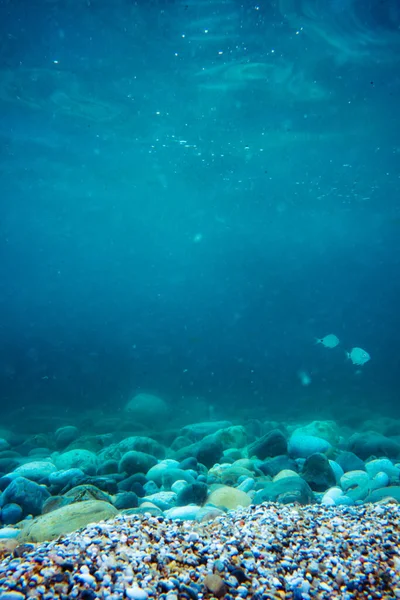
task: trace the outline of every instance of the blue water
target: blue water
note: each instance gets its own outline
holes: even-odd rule
[[[0,382],[3,419],[24,420],[24,415],[53,414],[64,416],[95,408],[114,415],[136,391],[150,391],[168,399],[188,419],[205,417],[335,418],[352,424],[381,415],[395,418],[399,413],[400,111],[400,14],[395,0],[369,4],[366,12],[358,2],[253,2],[189,0],[150,2],[71,1],[67,2],[20,1],[0,4],[0,336]],[[344,354],[356,345],[368,351],[372,360],[359,369]],[[331,333],[340,337],[339,347],[330,350],[314,344],[315,338]],[[297,371],[307,372],[312,382],[304,387]]]

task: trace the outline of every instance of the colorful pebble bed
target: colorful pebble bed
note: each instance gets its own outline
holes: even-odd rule
[[[234,511],[205,523],[167,520],[163,517],[121,515],[111,520],[92,525],[54,541],[35,545],[26,544],[18,547],[0,563],[0,600],[20,600],[24,598],[63,599],[197,600],[215,598],[261,600],[280,600],[381,599],[400,598],[400,508],[397,504],[338,507],[263,504]]]

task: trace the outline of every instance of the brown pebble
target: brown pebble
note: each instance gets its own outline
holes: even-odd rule
[[[208,591],[214,594],[215,597],[220,598],[224,596],[228,592],[227,587],[222,579],[219,575],[215,574],[208,574],[204,580],[204,584]]]

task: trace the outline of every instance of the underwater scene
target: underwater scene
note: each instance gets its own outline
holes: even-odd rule
[[[259,600],[400,599],[400,2],[391,0],[0,0],[0,599],[163,600],[242,599]]]

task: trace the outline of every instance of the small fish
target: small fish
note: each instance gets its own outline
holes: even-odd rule
[[[346,352],[347,357],[351,360],[354,365],[362,366],[363,365],[371,359],[371,357],[368,352],[358,347],[353,347],[350,352]]]
[[[329,334],[322,338],[316,338],[316,344],[322,344],[324,347],[329,348],[333,348],[337,346],[340,342],[337,336],[333,334]]]
[[[297,371],[297,375],[300,381],[303,386],[307,386],[310,385],[312,380],[311,379],[310,375],[306,372],[302,370]]]

